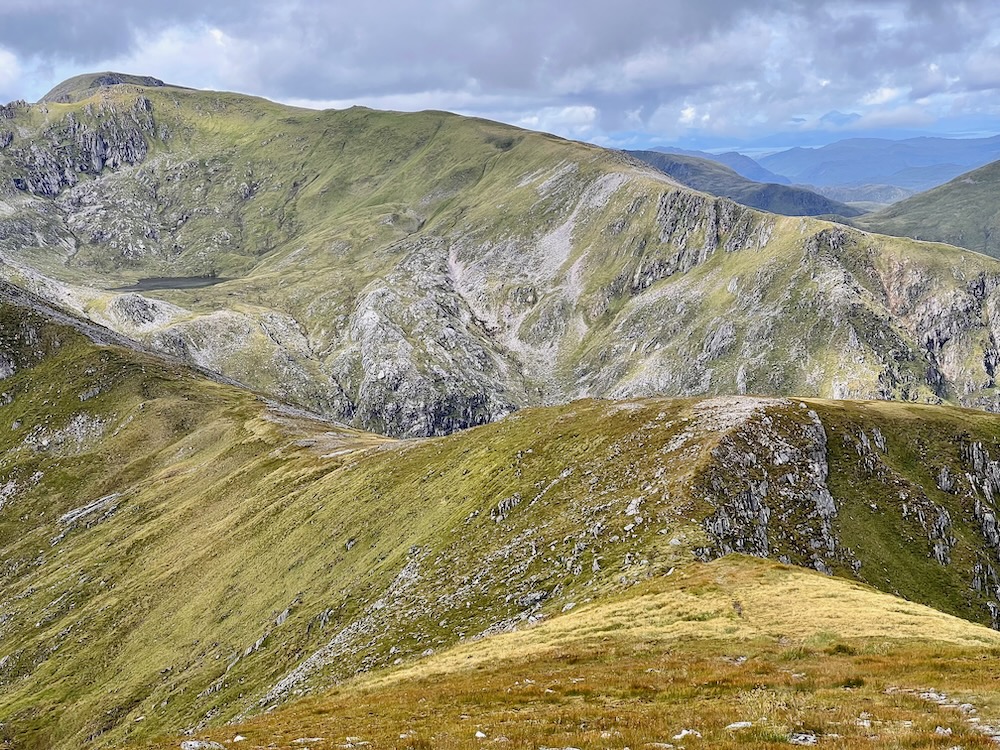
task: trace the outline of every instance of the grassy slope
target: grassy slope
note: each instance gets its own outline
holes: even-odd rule
[[[4,307],[3,343],[18,368],[4,383],[2,479],[5,493],[0,522],[3,565],[0,716],[13,747],[103,745],[217,723],[350,676],[446,647],[466,638],[552,617],[572,603],[600,602],[642,583],[655,592],[670,568],[698,577],[695,554],[713,556],[704,520],[756,483],[758,470],[797,488],[810,463],[797,447],[812,416],[800,402],[704,401],[577,402],[560,408],[525,410],[497,424],[434,440],[391,442],[267,408],[252,396],[134,352],[101,347],[35,313]],[[1000,423],[989,414],[916,406],[814,402],[828,433],[831,489],[841,505],[835,529],[843,555],[828,564],[851,576],[850,559],[861,558],[859,577],[881,588],[975,619],[988,620],[985,594],[970,589],[970,566],[977,561],[1000,565],[970,516],[971,486],[940,494],[932,486],[940,464],[974,473],[961,448],[978,439],[994,452],[1000,441]],[[809,565],[815,533],[811,517],[779,520],[782,500],[773,497],[772,552]],[[905,493],[909,506],[930,512],[929,501],[949,508],[956,542],[950,566],[934,562],[921,520],[898,510]],[[888,436],[887,452],[869,455],[858,448],[859,432],[875,426]],[[720,449],[751,450],[758,458],[732,465]]]
[[[655,579],[607,601],[592,603],[529,629],[463,645],[382,674],[361,677],[247,723],[197,734],[226,744],[239,734],[248,748],[331,748],[363,742],[372,747],[480,747],[487,741],[518,747],[631,747],[674,742],[685,728],[699,733],[680,737],[686,747],[785,747],[792,733],[811,734],[842,747],[870,747],[873,740],[910,747],[941,745],[940,726],[951,730],[947,741],[967,747],[989,747],[989,741],[953,706],[973,700],[981,722],[989,722],[1000,709],[989,661],[1000,645],[998,633],[851,583],[771,563],[736,557]],[[932,687],[947,694],[952,710],[939,708],[918,694]],[[174,748],[178,740],[171,738],[142,747]],[[751,721],[750,729],[728,730],[730,723]]]
[[[858,219],[856,224],[873,231],[960,246],[995,257],[1000,257],[1000,211],[996,204],[997,187],[1000,182],[1000,162],[994,162],[956,178],[945,184],[895,204],[883,210]]]
[[[837,215],[845,217],[858,216],[861,212],[851,207],[804,188],[773,183],[765,184],[746,179],[728,167],[700,157],[660,153],[655,151],[628,151],[630,155],[664,172],[680,182],[694,189],[729,198],[748,206],[773,213],[792,216],[802,216]]]

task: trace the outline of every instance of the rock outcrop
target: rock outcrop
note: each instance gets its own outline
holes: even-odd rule
[[[126,111],[120,111],[120,104],[102,102],[95,107],[90,105],[80,113],[70,113],[29,140],[14,139],[12,133],[0,139],[12,164],[7,168],[12,175],[11,182],[16,189],[40,196],[55,197],[64,189],[76,185],[82,174],[100,175],[105,168],[113,170],[125,165],[142,163],[148,152],[148,138],[155,133],[151,101],[140,95]]]

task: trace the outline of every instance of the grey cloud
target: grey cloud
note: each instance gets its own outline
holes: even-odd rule
[[[907,91],[910,100],[988,90],[999,84],[990,70],[993,30],[1000,27],[1000,8],[991,0],[942,3],[937,0],[667,0],[507,0],[438,0],[418,3],[407,0],[213,0],[134,1],[104,0],[5,0],[0,7],[0,47],[14,52],[24,65],[74,67],[80,72],[113,61],[143,61],[163,31],[219,29],[233,45],[225,51],[188,48],[186,54],[226,63],[204,69],[203,80],[177,80],[183,84],[242,88],[277,99],[374,102],[404,98],[447,103],[461,99],[465,110],[486,115],[588,105],[596,110],[595,128],[605,132],[656,122],[662,125],[688,105],[709,116],[704,127],[744,127],[751,118],[766,130],[788,122],[809,122],[832,110],[853,111],[880,88]],[[170,70],[134,70],[169,79]]]
[[[223,24],[237,23],[242,15],[243,2],[207,2],[196,0],[172,0],[168,2],[145,0],[5,0],[0,6],[0,45],[26,58],[36,57],[70,60],[84,64],[98,61],[130,51],[138,41],[138,33],[176,23],[205,22]]]

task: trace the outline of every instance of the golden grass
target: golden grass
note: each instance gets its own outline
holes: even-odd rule
[[[861,585],[773,563],[736,557],[686,569],[642,585],[614,600],[579,609],[529,629],[469,643],[390,672],[364,676],[241,725],[210,731],[205,736],[224,743],[244,735],[240,748],[330,748],[351,746],[376,748],[593,747],[786,747],[793,732],[816,736],[824,747],[990,747],[992,741],[975,727],[1000,711],[992,665],[1000,651],[1000,633],[878,592]],[[919,694],[929,690],[944,691],[951,705],[943,706]],[[145,747],[177,747],[173,737]],[[746,729],[726,729],[731,723],[752,722]]]
[[[927,640],[963,646],[1000,646],[1000,632],[880,592],[865,585],[767,561],[731,556],[707,565],[686,566],[669,577],[654,579],[610,601],[583,607],[532,628],[458,646],[430,660],[421,661],[395,673],[366,679],[366,683],[385,685],[397,680],[474,668],[498,660],[543,653],[554,648],[577,647],[611,632],[638,641],[654,639],[720,638],[736,643],[761,638],[806,641],[834,634],[840,638]]]

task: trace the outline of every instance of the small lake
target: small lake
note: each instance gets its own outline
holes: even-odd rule
[[[127,292],[136,292],[177,289],[192,289],[213,286],[231,279],[215,276],[196,276],[194,277],[159,277],[141,278],[133,285],[113,288],[112,291]]]

